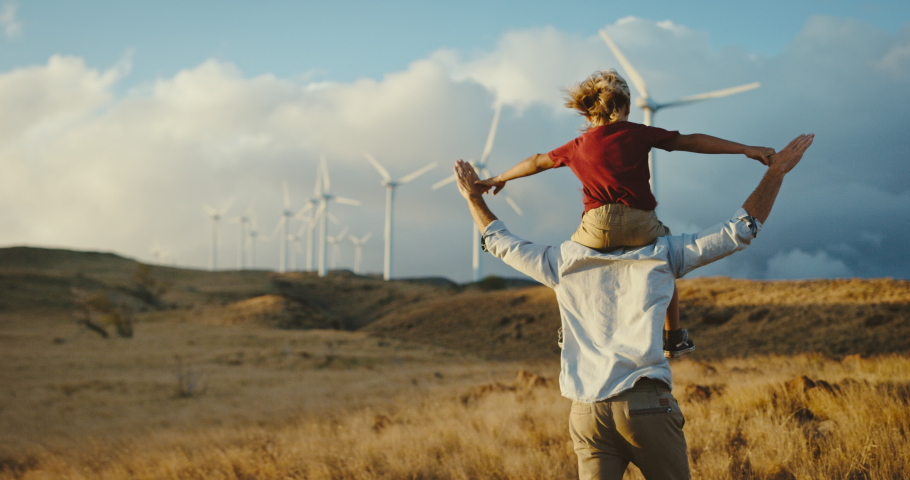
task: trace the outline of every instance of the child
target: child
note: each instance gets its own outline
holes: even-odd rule
[[[654,211],[657,204],[649,184],[648,153],[653,146],[668,151],[678,150],[709,154],[743,154],[766,165],[769,157],[776,152],[771,148],[747,146],[702,134],[682,135],[677,132],[628,122],[630,107],[630,93],[627,82],[613,69],[596,72],[582,82],[568,89],[566,106],[579,111],[586,119],[586,128],[580,136],[547,154],[536,154],[524,160],[502,174],[477,183],[493,189],[493,195],[497,194],[509,180],[535,174],[547,169],[568,166],[582,183],[585,209],[581,224],[570,239],[595,250],[605,251],[620,247],[634,247],[647,245],[671,232],[657,218]],[[667,313],[664,331],[664,355],[673,359],[692,351],[696,348],[685,330],[679,327],[678,289],[674,291]]]

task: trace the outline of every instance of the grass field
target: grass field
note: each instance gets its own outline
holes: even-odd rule
[[[111,254],[16,248],[0,250],[0,479],[525,479],[574,478],[576,469],[566,421],[571,403],[558,394],[558,354],[554,336],[559,320],[552,291],[543,287],[510,288],[502,279],[463,287],[438,278],[388,282],[338,271],[325,278],[303,273],[207,272],[147,266]],[[910,471],[910,282],[892,279],[758,282],[717,278],[680,281],[685,325],[693,330],[700,349],[685,360],[673,362],[674,390],[684,412],[693,479],[904,479]],[[83,295],[101,295],[117,308],[96,304],[87,312]],[[635,467],[625,477],[641,478]]]
[[[246,326],[210,327],[168,319],[141,323],[133,340],[106,340],[75,328],[62,338],[58,322],[36,320],[17,329],[7,324],[2,337],[3,389],[0,412],[0,479],[187,479],[372,479],[573,478],[575,462],[567,431],[568,401],[560,396],[553,380],[558,371],[555,362],[509,362],[484,360],[445,349],[339,331],[288,331]],[[895,355],[838,359],[805,354],[711,361],[674,361],[674,394],[682,401],[694,479],[898,479],[909,469],[910,357]],[[549,378],[548,382],[530,374],[514,379],[521,368]],[[632,467],[627,478],[641,478]]]

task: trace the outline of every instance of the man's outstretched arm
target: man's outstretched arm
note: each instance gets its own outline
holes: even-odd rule
[[[473,167],[462,160],[458,160],[455,165],[454,170],[459,191],[463,197],[467,200],[470,212],[479,231],[483,233],[486,227],[497,218],[489,209],[482,195],[489,187],[476,183],[479,179]]]
[[[799,162],[805,152],[814,141],[814,134],[799,135],[782,150],[771,157],[768,169],[757,187],[743,204],[743,210],[763,224],[768,217],[776,199],[785,175],[791,171]]]
[[[543,245],[531,243],[509,233],[501,221],[491,227],[491,223],[498,220],[488,207],[483,197],[485,186],[477,183],[478,177],[472,166],[459,159],[454,167],[459,191],[467,201],[470,212],[478,229],[484,237],[488,252],[501,259],[509,266],[552,288],[558,283],[557,264],[558,249]]]
[[[800,135],[780,152],[770,158],[770,165],[759,184],[733,218],[728,221],[706,229],[694,235],[683,235],[679,237],[668,237],[671,245],[675,244],[675,248],[670,249],[670,263],[678,279],[695,269],[713,262],[746,248],[761,229],[761,225],[766,221],[780,189],[784,177],[801,159],[806,150],[812,143],[814,135]],[[749,217],[754,218],[756,222],[750,222]]]

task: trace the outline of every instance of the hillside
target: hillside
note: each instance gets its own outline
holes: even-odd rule
[[[113,254],[19,247],[0,249],[0,324],[25,319],[69,323],[84,314],[86,295],[104,296],[105,302],[133,324],[168,320],[216,326],[238,324],[295,329],[335,329],[356,331],[459,350],[492,359],[551,359],[559,355],[554,336],[560,322],[553,292],[545,287],[491,279],[476,285],[457,285],[442,279],[401,280],[386,282],[372,276],[358,276],[342,270],[323,278],[300,272],[281,274],[263,271],[204,271],[145,265]],[[833,355],[903,352],[910,350],[910,282],[890,279],[862,279],[762,282],[721,278],[698,278],[679,281],[683,325],[689,328],[698,346],[695,359],[775,353],[820,352]],[[93,312],[95,322],[103,327],[106,316]]]

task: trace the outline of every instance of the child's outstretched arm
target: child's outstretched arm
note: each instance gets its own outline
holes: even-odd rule
[[[504,188],[506,182],[510,180],[535,174],[554,167],[555,163],[550,159],[548,154],[535,154],[520,162],[508,170],[504,173],[488,179],[475,181],[475,185],[480,185],[485,186],[484,193],[489,193],[489,189],[493,188],[493,196]]]
[[[688,135],[680,135],[674,138],[666,140],[660,143],[658,147],[670,150],[676,150],[707,154],[742,154],[750,158],[758,161],[765,165],[770,165],[769,157],[775,154],[775,149],[766,147],[749,146],[729,141],[708,135],[700,134],[690,134]]]

